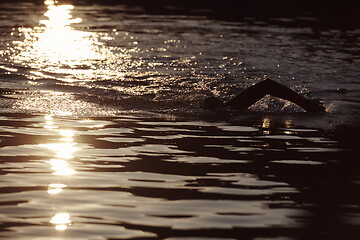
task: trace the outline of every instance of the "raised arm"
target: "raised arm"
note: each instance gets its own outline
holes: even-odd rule
[[[325,112],[324,106],[318,101],[305,98],[289,88],[272,80],[268,78],[242,91],[232,99],[228,100],[225,104],[226,107],[234,108],[239,109],[245,109],[247,108],[262,98],[266,95],[270,95],[284,99],[292,102],[298,105],[308,112]]]

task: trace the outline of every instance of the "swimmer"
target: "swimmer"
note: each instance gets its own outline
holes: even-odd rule
[[[290,101],[294,103],[303,108],[306,112],[317,113],[325,112],[325,108],[321,101],[306,98],[300,95],[294,91],[287,87],[268,78],[256,84],[245,89],[238,94],[236,96],[225,102],[215,97],[210,97],[206,99],[203,104],[203,107],[210,110],[218,110],[228,108],[232,109],[241,110],[246,109],[266,95],[270,95]]]

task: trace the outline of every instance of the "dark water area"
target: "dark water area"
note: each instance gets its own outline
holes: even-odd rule
[[[0,239],[84,239],[88,240],[143,239],[242,239],[249,240],[358,239],[360,235],[360,165],[358,156],[360,129],[359,121],[360,107],[360,31],[352,5],[304,1],[239,1],[240,7],[233,7],[230,1],[215,2],[195,1],[49,1],[0,1]],[[247,111],[231,111],[213,112],[202,109],[201,104],[207,96],[216,96],[224,100],[267,77],[284,84],[305,97],[322,99],[327,112],[322,114],[307,113],[295,104],[269,96],[256,103]]]
[[[135,0],[126,0],[118,1],[110,0],[100,1],[106,4],[125,4],[131,6],[141,6],[146,11],[150,13],[165,14],[172,14],[177,13],[199,15],[204,15],[218,19],[234,21],[242,21],[247,17],[271,21],[271,18],[282,17],[297,18],[296,24],[301,25],[309,24],[309,18],[318,18],[312,24],[314,28],[326,28],[330,27],[341,28],[355,28],[359,27],[359,17],[356,10],[357,2],[352,0],[346,0],[341,2],[337,1],[325,1],[295,0],[291,1],[279,0],[265,1],[267,0],[243,1],[226,0],[224,1],[210,1],[202,0],[190,1],[192,0],[178,1],[156,0],[155,1]],[[87,0],[86,2],[98,2],[95,0]]]
[[[297,26],[309,26],[310,23],[314,29],[334,28],[341,29],[351,29],[360,27],[360,18],[357,11],[357,2],[353,0],[335,1],[329,1],[321,0],[317,1],[305,0],[294,0],[290,1],[282,0],[271,0],[273,1],[259,0],[247,1],[243,0],[239,1],[229,0],[217,1],[195,0],[175,0],[171,1],[167,0],[153,0],[151,1],[143,0],[64,0],[61,3],[78,4],[124,5],[132,8],[131,10],[137,13],[141,12],[151,14],[172,15],[177,14],[199,16],[205,16],[216,19],[232,21],[243,21],[249,19],[280,23],[284,25]],[[297,20],[290,23],[289,21],[282,21],[276,18],[292,18]],[[43,4],[43,0],[34,0],[29,2]],[[25,0],[15,0],[21,2]]]

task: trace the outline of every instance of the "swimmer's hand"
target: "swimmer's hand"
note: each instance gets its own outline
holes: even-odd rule
[[[317,99],[306,99],[303,107],[306,112],[317,113],[323,113],[327,111],[323,105],[322,101],[321,101]]]

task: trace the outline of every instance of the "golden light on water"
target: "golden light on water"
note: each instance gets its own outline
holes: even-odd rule
[[[57,158],[65,159],[69,159],[73,158],[73,153],[77,151],[78,149],[79,148],[75,147],[76,143],[54,143],[50,144],[44,144],[43,146],[47,147],[47,148],[52,150],[56,153],[55,156]]]
[[[46,115],[44,118],[44,128],[51,132],[56,134],[59,138],[57,143],[40,144],[40,146],[48,149],[54,151],[54,157],[46,162],[50,165],[50,169],[53,171],[52,175],[56,177],[61,175],[61,179],[57,179],[55,183],[53,182],[48,185],[47,193],[55,197],[59,194],[63,192],[68,186],[60,181],[58,180],[65,180],[64,177],[68,177],[77,173],[69,164],[69,159],[73,158],[73,153],[78,150],[74,141],[75,131],[71,129],[62,129],[57,126],[58,121],[50,115]],[[65,212],[58,212],[53,216],[49,222],[54,225],[54,228],[58,231],[65,231],[70,227],[72,223],[71,218],[69,213]]]
[[[67,116],[92,114],[96,112],[107,114],[111,109],[102,107],[78,97],[74,91],[66,92],[73,87],[78,87],[86,91],[90,89],[96,89],[98,85],[89,82],[123,78],[130,69],[134,69],[143,64],[143,60],[134,60],[132,54],[141,51],[129,33],[120,34],[116,29],[89,30],[98,27],[96,21],[87,22],[83,16],[88,16],[85,7],[61,3],[63,1],[44,0],[45,11],[39,13],[34,19],[41,19],[31,27],[23,27],[14,28],[11,34],[16,39],[8,46],[9,61],[25,69],[25,77],[29,79],[27,83],[37,89],[41,88],[45,90],[31,92],[32,96],[20,99],[14,104],[14,108],[28,111],[43,112],[55,115]],[[141,88],[122,89],[112,88],[116,91],[133,93],[145,91]],[[53,128],[50,123],[47,128]],[[44,9],[39,7],[35,10]]]
[[[50,184],[49,183],[47,192],[50,194],[57,194],[63,191],[67,186],[68,185],[56,183],[52,183],[54,184]]]
[[[113,53],[111,48],[103,43],[113,38],[107,33],[101,33],[94,31],[86,31],[89,25],[84,24],[82,18],[74,16],[83,14],[83,11],[75,11],[75,6],[70,4],[61,4],[56,1],[46,0],[44,3],[47,10],[39,17],[42,18],[35,27],[20,27],[14,30],[13,35],[18,35],[17,40],[13,41],[10,47],[11,56],[10,60],[30,70],[25,75],[29,79],[28,83],[35,86],[51,84],[51,82],[38,82],[35,80],[52,79],[60,81],[69,86],[75,82],[79,82],[84,89],[88,88],[85,82],[92,81],[97,78],[107,78],[112,79],[116,76],[124,74],[117,70],[118,65],[122,67],[122,59],[126,56]],[[21,109],[28,111],[44,112],[56,115],[68,116],[76,114],[84,114],[99,110],[98,106],[80,99],[75,99],[73,93],[51,90],[41,90],[43,91],[32,92],[33,96],[20,99],[14,104],[14,108]],[[114,68],[110,63],[114,62],[118,64]],[[52,124],[48,124],[48,129],[53,128]],[[105,40],[103,39],[104,35],[109,37]],[[54,81],[53,86],[58,84]]]
[[[261,127],[264,128],[270,128],[272,125],[273,124],[271,118],[268,117],[264,117],[262,123]]]
[[[53,0],[45,0],[44,3],[46,5],[54,5],[55,3],[55,1]]]
[[[71,168],[69,164],[66,160],[58,159],[51,159],[49,162],[50,166],[51,164],[51,168],[53,171],[52,175],[60,175],[62,176],[73,175],[77,172],[75,170]]]
[[[46,115],[45,117],[46,123],[45,121],[45,126],[43,126],[47,129],[55,129],[58,127],[54,126],[54,124],[53,119],[51,115]]]
[[[21,51],[16,57],[16,61],[27,62],[33,67],[42,68],[46,67],[46,70],[54,72],[68,72],[69,69],[81,66],[84,69],[84,65],[91,68],[91,60],[97,60],[104,58],[101,53],[100,49],[102,44],[97,39],[96,34],[90,32],[75,30],[71,25],[83,22],[81,18],[73,18],[72,13],[74,6],[69,4],[56,5],[54,1],[44,1],[47,7],[47,11],[43,14],[46,19],[40,21],[38,26],[34,28],[18,28],[25,37],[24,41],[18,42],[17,44]],[[66,66],[65,69],[60,67]]]
[[[39,60],[54,64],[58,63],[63,64],[65,63],[70,66],[77,65],[84,60],[96,58],[96,52],[94,48],[94,41],[89,33],[72,29],[70,25],[76,23],[80,23],[82,20],[78,18],[73,19],[71,15],[71,11],[75,7],[71,5],[48,5],[48,10],[44,15],[49,19],[39,22],[45,26],[45,31],[40,34],[37,41],[34,44],[34,48],[40,58]]]
[[[79,150],[76,142],[74,142],[75,131],[71,129],[60,129],[56,126],[53,118],[50,114],[44,117],[45,123],[44,128],[57,133],[59,136],[59,142],[55,143],[41,144],[38,146],[44,147],[54,152],[54,157],[46,162],[50,165],[51,170],[53,171],[52,175],[65,176],[73,175],[77,172],[70,165],[68,161],[74,157],[73,154]],[[49,184],[49,189],[51,188],[51,194],[57,191],[54,186],[56,186],[59,188],[64,188],[57,185],[53,185],[52,188]]]
[[[55,151],[55,157],[57,157],[48,161],[48,162],[51,166],[51,168],[53,171],[53,175],[72,175],[76,173],[76,171],[70,167],[70,165],[68,161],[69,159],[73,158],[73,153],[80,149],[74,146],[77,144],[72,142],[73,141],[72,137],[74,133],[70,130],[65,130],[67,131],[60,131],[65,138],[60,139],[61,141],[65,141],[65,142],[49,144],[42,145],[52,150]]]
[[[60,140],[68,142],[73,142],[74,140],[73,138],[75,133],[74,132],[73,130],[60,130],[59,132],[61,136],[62,136],[64,137]]]
[[[71,227],[72,220],[71,222],[70,214],[63,212],[59,212],[61,213],[57,213],[55,216],[54,215],[50,221],[50,223],[54,224],[56,230],[61,231],[66,230],[70,225]]]

